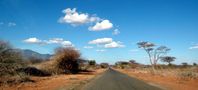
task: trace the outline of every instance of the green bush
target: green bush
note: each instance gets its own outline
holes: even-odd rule
[[[96,61],[95,60],[92,60],[88,61],[89,65],[94,66],[92,65],[96,65]]]
[[[109,64],[107,63],[101,63],[100,66],[102,68],[108,68],[109,66]]]

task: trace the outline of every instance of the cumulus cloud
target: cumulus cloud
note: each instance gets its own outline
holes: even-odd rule
[[[68,8],[62,11],[65,15],[65,16],[60,18],[59,21],[61,23],[68,23],[74,25],[78,25],[88,23],[95,22],[100,20],[100,18],[95,16],[90,16],[89,14],[85,13],[81,13],[77,12],[76,8],[70,9],[72,8]]]
[[[8,25],[9,27],[16,26],[16,23],[12,22],[9,22]]]
[[[90,26],[88,29],[91,31],[98,31],[111,29],[113,26],[113,25],[110,21],[106,19],[104,20],[99,17],[98,17],[95,15],[90,15],[87,13],[86,13],[77,12],[77,9],[76,8],[70,9],[72,8],[68,8],[62,11],[65,15],[58,20],[59,23],[63,23],[72,24],[70,25],[75,26],[84,24],[88,24],[90,25],[95,24],[94,26]]]
[[[36,44],[43,44],[46,43],[41,40],[36,38],[37,37],[33,37],[31,38],[25,39],[24,41],[25,43]]]
[[[99,52],[105,52],[107,50],[103,49],[99,49],[95,51]]]
[[[115,41],[111,38],[100,38],[87,42],[90,44],[95,44],[98,46],[96,47],[107,48],[121,48],[126,46],[124,45],[123,44],[123,43],[119,41]]]
[[[62,46],[69,47],[73,47],[74,45],[69,41],[64,41],[60,43]]]
[[[26,43],[35,44],[57,44],[61,45],[65,47],[73,47],[74,45],[69,41],[67,41],[61,38],[54,38],[47,40],[41,40],[34,37],[33,38],[29,38],[23,41]]]
[[[100,31],[110,29],[114,26],[113,25],[109,20],[104,20],[100,22],[97,22],[94,26],[90,27],[89,28],[90,31]]]
[[[94,47],[90,46],[84,46],[85,49],[92,49]]]
[[[189,49],[193,50],[191,49],[198,49],[198,44],[195,45],[189,48]]]
[[[61,38],[51,38],[53,39],[49,39],[48,42],[49,43],[56,43],[54,44],[62,43],[64,40]]]
[[[121,32],[117,29],[115,29],[112,34],[115,35],[121,34],[119,33]]]
[[[100,38],[93,40],[88,43],[90,44],[105,44],[113,42],[113,39],[111,38]]]
[[[104,45],[105,48],[118,48],[125,47],[125,45],[121,44],[123,43],[119,41],[117,42],[114,41],[110,43]]]

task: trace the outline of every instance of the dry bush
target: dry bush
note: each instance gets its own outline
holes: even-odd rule
[[[109,64],[107,63],[101,63],[100,66],[102,68],[108,68],[109,66]]]
[[[28,75],[35,76],[48,76],[52,75],[42,70],[38,69],[35,67],[27,67],[23,68],[17,69],[17,71]]]
[[[0,76],[9,75],[14,75],[16,74],[15,70],[23,66],[22,58],[19,52],[18,52],[11,47],[9,43],[4,41],[0,41],[0,73],[1,71]]]
[[[2,41],[0,41],[0,83],[8,82],[17,81],[26,81],[28,77],[29,76],[26,76],[22,73],[21,72],[17,72],[16,70],[25,66],[24,61],[23,63],[22,56],[21,57],[20,52],[13,48],[11,46],[8,42]],[[12,79],[13,77],[18,77],[13,79]]]
[[[50,64],[54,67],[52,69],[48,69],[52,71],[51,72],[59,74],[60,73],[77,73],[79,71],[79,67],[78,60],[80,56],[80,53],[76,50],[73,48],[68,48],[60,47],[55,50],[55,54],[52,59],[52,63]]]
[[[40,63],[44,61],[45,60],[37,57],[31,56],[33,57],[30,57],[27,63],[32,64],[36,64]]]
[[[184,79],[197,79],[198,77],[198,73],[191,71],[182,71],[184,72],[179,72],[178,74],[179,78]]]
[[[50,61],[46,61],[36,64],[32,65],[32,66],[37,68],[38,69],[43,71],[52,75],[54,75],[58,74],[58,73],[54,64],[55,62],[52,60],[48,60]]]

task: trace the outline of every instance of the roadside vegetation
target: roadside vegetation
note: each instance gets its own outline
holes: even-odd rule
[[[0,84],[4,83],[8,84],[9,83],[13,83],[22,82],[31,81],[28,76],[29,75],[25,75],[23,72],[19,72],[16,70],[19,70],[21,68],[26,67],[26,64],[24,63],[20,54],[20,52],[16,51],[8,42],[4,41],[0,41]]]
[[[178,87],[178,84],[181,85],[179,84],[183,85],[183,83],[187,83],[184,86],[187,88],[193,88],[190,90],[194,90],[196,86],[197,85],[193,83],[198,81],[198,67],[197,63],[188,64],[187,62],[184,62],[180,64],[174,64],[174,61],[178,60],[180,60],[175,57],[167,54],[169,53],[171,49],[165,46],[157,46],[153,43],[149,42],[143,42],[145,41],[137,43],[138,47],[143,49],[145,51],[149,58],[145,60],[149,60],[150,64],[146,65],[139,63],[135,62],[138,60],[131,60],[119,61],[115,63],[114,68],[134,77],[136,77],[143,80],[160,84],[163,83],[162,85],[167,85],[167,87],[172,86],[168,89],[185,90],[185,88],[181,89],[183,88]]]
[[[76,48],[68,47],[59,47],[55,49],[54,50],[54,54],[48,59],[44,60],[38,57],[32,57],[24,59],[23,55],[21,54],[20,50],[19,50],[15,48],[7,42],[2,40],[0,40],[0,86],[6,85],[10,86],[11,85],[29,82],[33,83],[36,82],[33,78],[36,77],[51,77],[63,75],[78,75],[82,73],[89,73],[88,76],[92,72],[93,72],[100,69],[106,69],[110,67],[117,68],[115,69],[122,70],[127,70],[127,73],[131,72],[136,75],[136,74],[151,75],[151,77],[155,76],[159,76],[163,78],[167,77],[171,77],[174,78],[179,81],[180,80],[184,81],[189,80],[198,80],[198,67],[197,63],[189,64],[186,62],[184,62],[176,66],[173,62],[178,59],[177,58],[168,54],[169,51],[170,53],[170,48],[169,48],[165,46],[160,46],[156,48],[156,45],[152,43],[148,42],[141,42],[137,44],[139,48],[143,48],[146,52],[149,58],[148,59],[150,63],[151,64],[147,65],[142,64],[136,60],[132,59],[131,60],[119,61],[116,62],[115,65],[109,65],[108,63],[104,62],[99,64],[94,60],[87,60],[82,58],[80,51],[75,49]],[[160,64],[158,63],[161,62]]]
[[[36,82],[31,78],[34,77],[52,77],[57,75],[72,74],[76,74],[84,72],[93,72],[97,69],[107,67],[105,63],[105,65],[101,65],[97,64],[95,60],[86,60],[81,58],[81,53],[77,50],[75,48],[69,47],[59,47],[54,50],[54,53],[50,59],[44,60],[38,57],[33,57],[24,59],[20,51],[21,50],[16,49],[10,45],[7,41],[0,40],[0,86],[6,85],[13,85],[28,82],[32,82],[32,83]]]

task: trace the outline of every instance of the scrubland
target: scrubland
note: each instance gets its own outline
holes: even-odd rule
[[[117,69],[117,70],[126,74],[133,77],[137,78],[146,82],[152,85],[160,87],[166,90],[197,90],[198,82],[198,67],[196,66],[192,67],[180,68],[172,68],[160,69],[156,69],[154,73],[151,68],[143,68],[129,69],[131,68],[125,69]]]

